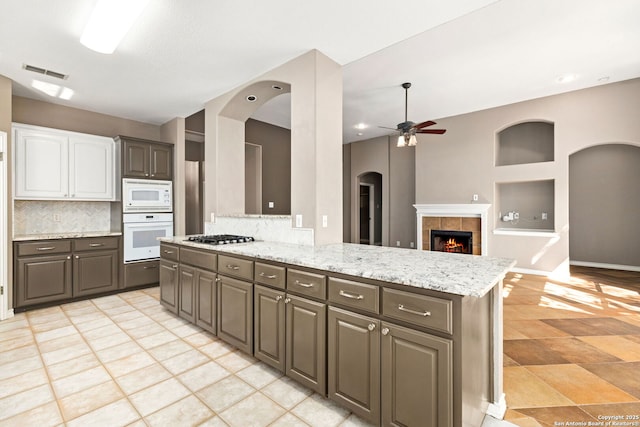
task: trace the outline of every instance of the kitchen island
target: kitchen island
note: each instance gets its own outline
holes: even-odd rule
[[[349,244],[310,246],[268,242],[256,242],[214,246],[187,241],[185,237],[161,238],[160,299],[164,306],[319,393],[324,395],[375,425],[468,426],[480,425],[487,410],[499,416],[502,408],[502,279],[515,262],[506,259]]]

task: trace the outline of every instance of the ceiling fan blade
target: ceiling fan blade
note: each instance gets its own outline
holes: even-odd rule
[[[415,133],[428,134],[444,134],[446,131],[446,129],[420,129],[415,131],[417,132]]]
[[[383,126],[378,126],[378,128],[387,129],[397,131],[399,130],[396,128],[387,127]]]
[[[430,120],[426,121],[424,121],[424,122],[413,125],[414,128],[419,129],[430,126],[434,125],[437,123]]]

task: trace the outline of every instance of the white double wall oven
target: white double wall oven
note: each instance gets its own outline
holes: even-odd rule
[[[169,237],[173,235],[173,215],[172,181],[134,179],[124,178],[122,182],[123,232],[124,262],[129,263],[160,258],[160,237]]]

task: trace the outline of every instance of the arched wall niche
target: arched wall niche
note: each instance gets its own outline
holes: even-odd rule
[[[528,120],[508,125],[500,130],[496,134],[495,166],[503,166],[555,161],[555,130],[553,121],[543,120]]]

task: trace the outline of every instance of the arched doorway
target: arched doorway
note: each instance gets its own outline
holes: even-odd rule
[[[571,264],[594,267],[640,270],[640,229],[637,225],[637,219],[640,215],[640,192],[637,188],[640,184],[640,146],[613,143],[588,147],[569,156],[569,252]]]

